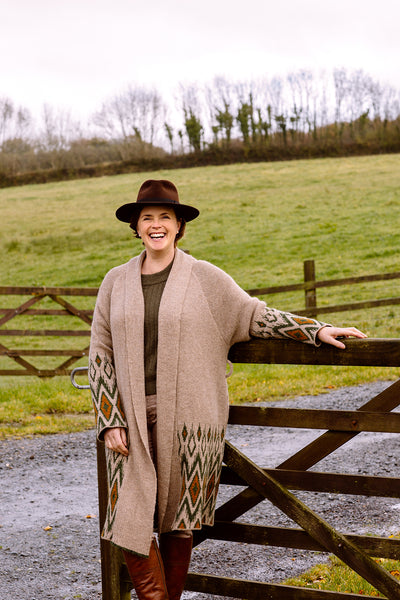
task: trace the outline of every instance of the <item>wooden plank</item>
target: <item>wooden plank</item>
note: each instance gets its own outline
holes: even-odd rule
[[[38,296],[40,297],[32,298],[24,303],[18,307],[14,309],[10,309],[0,320],[0,326],[1,326],[15,317],[19,315],[23,314],[26,309],[38,302],[42,299],[42,296]]]
[[[246,289],[245,291],[251,296],[257,296],[270,295],[289,292],[296,291],[302,291],[306,289],[307,284],[303,282],[296,284],[290,284],[278,286],[271,286],[267,287]]]
[[[90,330],[10,330],[6,330],[2,329],[4,330],[0,330],[0,335],[3,336],[43,336],[43,337],[50,336],[58,337],[67,336],[82,336],[89,337],[91,334]]]
[[[123,562],[122,554],[119,548],[107,541],[100,538],[101,554],[102,586],[102,600],[129,600],[130,594],[124,585],[121,585],[121,573]],[[99,526],[101,535],[104,525],[107,507],[108,494],[107,487],[107,475],[105,457],[105,444],[97,440],[97,463],[98,485],[99,507]]]
[[[48,296],[55,302],[59,303],[62,306],[71,314],[78,317],[86,323],[91,325],[92,319],[85,314],[85,313],[68,302],[59,296],[53,295]]]
[[[277,584],[271,584],[239,579],[233,579],[211,575],[206,575],[189,572],[185,585],[185,589],[189,591],[225,596],[250,600],[361,600],[358,594],[335,592]],[[376,597],[362,595],[363,600],[376,600]],[[394,595],[390,600],[395,600]]]
[[[60,370],[64,371],[65,369],[69,369],[68,368],[79,360],[79,357],[71,357],[64,362],[59,365],[59,367],[57,367],[57,371]],[[85,355],[89,353],[89,345],[85,350]]]
[[[88,355],[88,349],[80,350],[73,349],[67,350],[38,350],[16,349],[0,349],[0,356],[3,355],[8,356],[12,358],[16,356],[67,356],[82,357]]]
[[[358,432],[341,433],[341,432],[328,431],[306,446],[301,450],[279,465],[278,468],[287,469],[302,469],[306,470],[327,456],[357,435]],[[358,409],[360,411],[390,411],[397,407],[400,403],[400,380],[397,381],[391,385]]]
[[[31,370],[25,369],[4,369],[0,370],[0,376],[30,376],[34,375],[40,377],[71,376],[72,369],[60,369],[59,367],[55,369],[40,369],[35,367]]]
[[[396,279],[400,278],[400,271],[388,273],[367,275],[336,279],[316,281],[314,285],[319,288],[324,287],[330,287],[337,286],[350,285],[375,281],[382,281]]]
[[[400,304],[400,297],[392,297],[378,300],[370,300],[337,305],[323,306],[319,306],[312,309],[308,308],[304,309],[294,309],[292,312],[299,315],[310,316],[314,317],[321,314],[325,314],[341,312],[352,311],[388,306],[396,305]]]
[[[327,456],[350,440],[358,434],[358,432],[349,432],[345,433],[328,431],[287,459],[276,468],[283,469],[306,470]],[[241,492],[217,509],[216,514],[216,518],[223,520],[234,520],[258,504],[263,498],[254,490],[249,488]],[[398,380],[362,406],[358,410],[377,411],[391,411],[399,405],[400,399],[400,380]]]
[[[55,295],[78,296],[97,296],[98,292],[98,287],[81,288],[67,287],[56,287],[34,286],[0,286],[0,295],[48,295],[52,294]]]
[[[30,376],[34,375],[38,376],[38,372],[32,372],[26,369],[0,369],[0,376],[10,376],[14,377],[15,376]]]
[[[365,579],[379,591],[383,593],[392,600],[400,600],[400,584],[395,578],[355,545],[338,532],[311,510],[302,502],[261,469],[230,443],[226,441],[225,446],[224,462],[237,473],[253,488],[262,496],[268,499],[290,518],[304,529],[328,551],[334,554]]]
[[[313,539],[307,532],[301,529],[282,527],[269,527],[244,523],[216,521],[213,527],[208,527],[208,538],[233,542],[269,546],[324,552],[324,548],[318,541]],[[345,535],[345,538],[356,545],[371,556],[396,560],[400,560],[400,539],[391,539],[374,536]]]
[[[42,316],[70,316],[71,313],[69,311],[62,309],[28,309],[24,311],[23,315]],[[84,310],[80,309],[81,313],[87,316],[93,316],[93,309],[86,309]],[[16,309],[4,308],[0,308],[0,314],[4,314],[10,311]]]
[[[385,497],[400,498],[400,478],[337,473],[296,470],[276,469],[264,469],[262,470],[273,477],[288,489],[328,493],[341,494]],[[221,479],[221,484],[242,486],[246,483],[225,465],[222,470]]]
[[[330,345],[323,344],[319,347],[307,344],[301,344],[295,341],[283,339],[263,339],[259,338],[233,345],[229,352],[228,359],[234,363],[279,364],[304,364],[327,365],[374,366],[400,366],[400,339],[393,338],[379,339],[345,339],[346,350],[342,350]]]
[[[38,375],[39,373],[36,367],[27,361],[26,361],[19,356],[12,356],[11,358],[18,364],[24,367],[25,373],[25,374],[34,375]],[[0,345],[0,351],[4,352],[8,350],[8,348],[7,348],[1,344]]]
[[[336,410],[304,409],[291,409],[270,407],[244,406],[231,406],[229,412],[229,423],[245,425],[310,429],[328,429],[334,431],[362,431],[396,433],[400,433],[400,413],[374,412]]]

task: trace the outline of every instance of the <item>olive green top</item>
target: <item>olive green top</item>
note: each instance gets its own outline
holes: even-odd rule
[[[172,267],[173,260],[165,269],[159,272],[152,274],[141,275],[141,279],[145,306],[144,329],[144,353],[145,375],[145,391],[146,395],[156,394],[157,351],[158,339],[158,317],[160,302],[165,285]]]

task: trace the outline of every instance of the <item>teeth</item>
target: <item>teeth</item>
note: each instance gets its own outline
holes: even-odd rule
[[[163,238],[165,234],[161,233],[159,234],[151,234],[150,237],[154,239],[154,238],[156,239]]]

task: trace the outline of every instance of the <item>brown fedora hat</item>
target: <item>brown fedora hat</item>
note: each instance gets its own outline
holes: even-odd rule
[[[116,217],[121,221],[129,223],[133,220],[133,218],[138,216],[143,207],[147,205],[157,205],[155,204],[169,205],[173,207],[178,217],[182,217],[186,222],[195,219],[199,214],[199,210],[192,206],[181,204],[176,186],[171,182],[167,180],[147,180],[141,185],[136,202],[128,203],[119,207],[116,212]]]

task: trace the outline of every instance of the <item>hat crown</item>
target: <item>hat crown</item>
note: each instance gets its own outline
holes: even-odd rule
[[[119,207],[116,212],[116,217],[121,221],[131,223],[133,219],[138,217],[144,205],[161,204],[172,205],[178,218],[184,219],[186,221],[190,221],[196,218],[199,214],[199,210],[191,205],[180,204],[177,187],[170,181],[166,180],[146,180],[141,186],[139,190],[136,202],[130,202]]]
[[[146,202],[147,203],[153,201],[157,203],[163,202],[172,203],[179,203],[179,197],[177,189],[173,183],[167,180],[146,180],[139,189],[137,200],[138,203]]]

